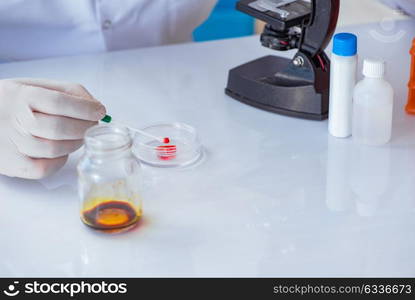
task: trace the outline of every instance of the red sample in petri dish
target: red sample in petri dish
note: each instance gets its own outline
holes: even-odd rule
[[[176,158],[177,151],[177,147],[174,145],[161,145],[163,146],[158,146],[156,149],[158,158],[161,160],[167,161],[168,160],[172,160]]]

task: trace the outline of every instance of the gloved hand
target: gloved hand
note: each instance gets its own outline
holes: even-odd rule
[[[69,154],[78,149],[82,144],[85,131],[106,115],[105,107],[91,96],[85,88],[77,84],[66,83],[37,79],[9,79],[0,81],[0,173],[8,176],[35,179],[44,178],[60,169],[66,162]]]

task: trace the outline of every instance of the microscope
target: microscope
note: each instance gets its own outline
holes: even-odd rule
[[[324,50],[330,42],[336,28],[341,0],[242,0],[237,3],[237,9],[267,23],[260,38],[262,45],[274,50],[283,51],[299,49],[292,60],[275,56],[266,56],[233,69],[229,73],[228,84],[225,91],[227,95],[239,101],[257,108],[288,116],[312,120],[324,120],[328,118],[329,102],[330,70],[330,61]]]

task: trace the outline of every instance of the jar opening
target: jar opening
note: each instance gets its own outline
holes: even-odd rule
[[[125,150],[131,148],[132,144],[132,137],[130,132],[127,128],[119,126],[109,125],[99,125],[89,128],[85,135],[85,146],[88,151],[99,153],[106,153]]]

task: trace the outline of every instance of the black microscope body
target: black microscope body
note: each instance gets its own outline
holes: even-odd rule
[[[340,0],[314,0],[310,1],[302,0],[242,0],[237,3],[237,9],[263,21],[267,24],[261,36],[261,42],[263,46],[280,51],[300,49],[292,60],[275,56],[266,56],[233,69],[229,73],[228,84],[225,91],[229,96],[246,104],[265,110],[284,115],[313,120],[327,120],[329,107],[330,65],[330,61],[324,51],[333,36],[337,23],[339,12]]]

